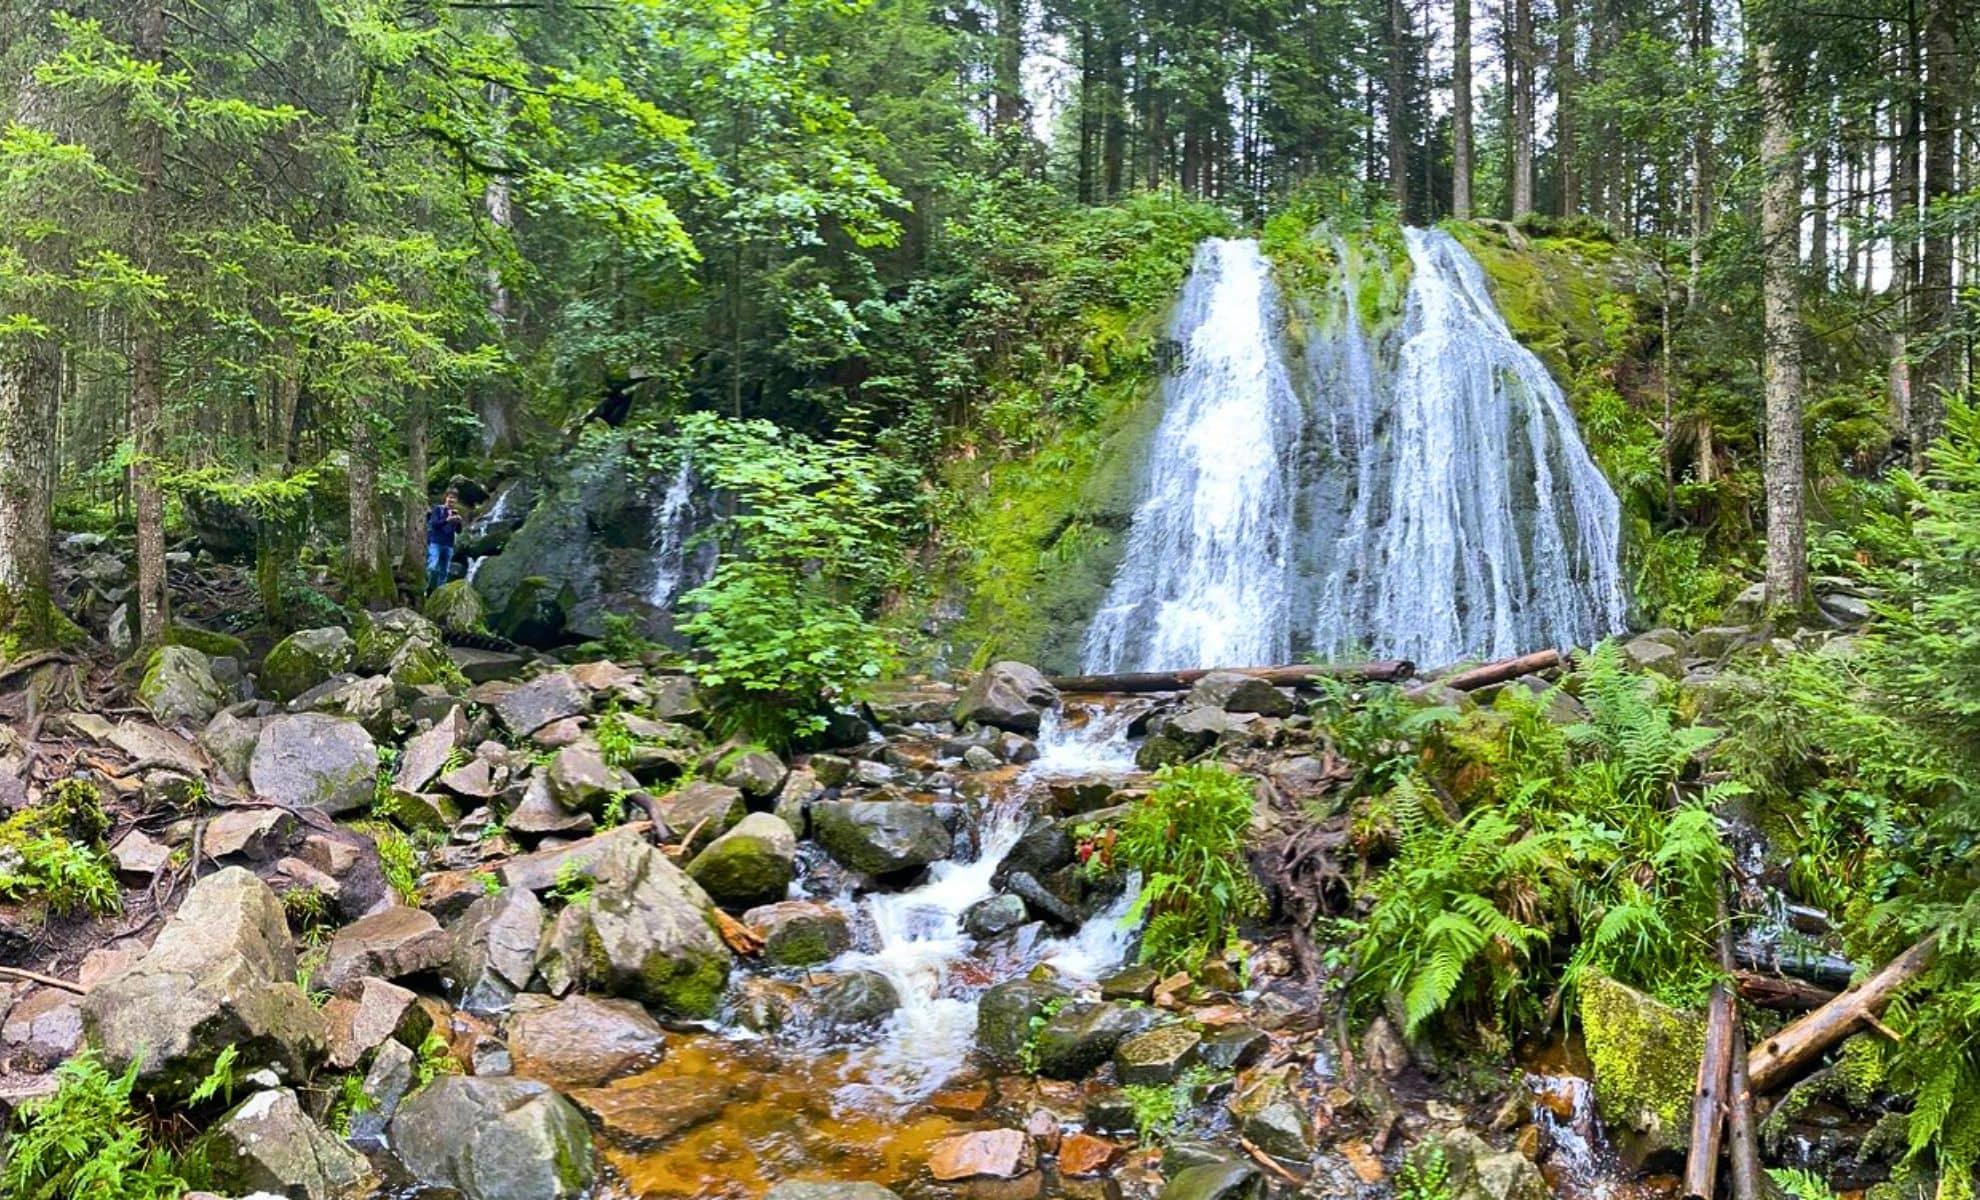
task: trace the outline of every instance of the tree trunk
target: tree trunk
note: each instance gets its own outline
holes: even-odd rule
[[[1104,85],[1102,90],[1106,109],[1102,131],[1103,195],[1105,200],[1112,201],[1120,196],[1124,188],[1127,136],[1127,122],[1125,116],[1126,96],[1124,82],[1123,48],[1118,33],[1110,27],[1106,33],[1106,51],[1103,71]]]
[[[993,71],[994,123],[998,128],[1021,125],[1025,117],[1025,106],[1022,88],[1022,67],[1024,52],[1024,0],[995,0],[995,53]]]
[[[1555,66],[1556,100],[1556,152],[1560,185],[1560,214],[1568,217],[1579,211],[1581,204],[1577,159],[1576,116],[1575,110],[1577,77],[1578,22],[1574,0],[1558,0]]]
[[[1943,429],[1947,393],[1958,384],[1959,345],[1949,325],[1953,302],[1952,234],[1938,209],[1955,194],[1956,117],[1961,107],[1959,76],[1960,55],[1956,40],[1957,0],[1929,0],[1924,38],[1924,183],[1926,228],[1923,237],[1911,325],[1913,337],[1922,343],[1912,381],[1912,445],[1915,458],[1922,467],[1924,454]]]
[[[1764,378],[1766,429],[1763,472],[1767,503],[1766,585],[1768,607],[1787,610],[1801,606],[1806,588],[1805,532],[1803,514],[1804,462],[1801,415],[1803,386],[1797,275],[1800,226],[1800,157],[1794,139],[1793,106],[1772,39],[1762,38],[1755,51],[1763,114],[1761,145],[1764,328]]]
[[[1473,143],[1471,49],[1471,0],[1454,0],[1452,151],[1453,158],[1452,213],[1457,219],[1469,219],[1472,214]]]
[[[347,599],[361,607],[390,602],[396,594],[378,506],[378,479],[375,440],[366,414],[354,411],[350,421],[348,485],[349,528]]]
[[[50,559],[56,420],[60,383],[61,351],[51,339],[21,336],[0,357],[0,664],[26,650],[51,645],[63,623],[56,614],[50,591]]]
[[[424,397],[416,396],[409,399],[410,410],[407,423],[408,471],[409,479],[406,493],[402,572],[409,594],[419,596],[423,594],[425,569],[427,487],[429,438],[427,406]]]
[[[1711,195],[1711,120],[1709,106],[1702,106],[1695,116],[1690,146],[1691,199],[1690,212],[1690,242],[1687,287],[1687,307],[1694,310],[1699,301],[1705,239],[1709,233],[1712,214]],[[1690,8],[1689,31],[1690,55],[1694,72],[1703,73],[1707,67],[1712,38],[1712,9],[1710,0],[1695,0]]]
[[[162,334],[157,314],[146,312],[133,321],[130,429],[134,455],[130,476],[136,515],[136,608],[140,648],[155,646],[165,641],[169,616],[164,556],[163,503],[158,478],[162,441]],[[133,260],[140,270],[157,275],[164,149],[163,127],[157,119],[140,118],[135,129],[137,189]],[[163,70],[166,15],[161,0],[148,0],[138,14],[136,59]]]
[[[1512,0],[1509,9],[1511,24],[1507,62],[1512,131],[1511,178],[1510,194],[1512,215],[1515,219],[1533,211],[1534,97],[1533,72],[1535,60],[1531,0]]]
[[[1754,1093],[1768,1092],[1792,1080],[1870,1017],[1876,1016],[1897,992],[1921,975],[1930,964],[1937,950],[1937,935],[1929,936],[1912,946],[1859,986],[1854,986],[1820,1008],[1765,1039],[1749,1053],[1749,1080]]]
[[[1296,686],[1327,678],[1364,682],[1392,682],[1406,679],[1414,674],[1414,664],[1406,660],[1388,660],[1362,664],[1297,664],[1284,666],[1213,668],[1054,677],[1050,681],[1055,688],[1068,692],[1133,694],[1185,690],[1207,675],[1219,672],[1240,674],[1262,679],[1276,686]]]
[[[1921,41],[1915,0],[1905,5],[1901,74],[1905,88],[1893,115],[1895,144],[1891,209],[1893,225],[1890,288],[1896,301],[1890,387],[1895,426],[1911,437],[1915,428],[1913,411],[1916,397],[1908,340],[1916,294],[1918,265],[1916,217],[1919,177]],[[1913,437],[1911,447],[1914,467],[1923,465],[1923,448]]]
[[[1387,168],[1390,192],[1402,219],[1408,220],[1410,193],[1408,175],[1408,144],[1409,140],[1408,99],[1405,41],[1409,27],[1402,0],[1389,0],[1386,10],[1385,27],[1387,58],[1386,97]]]

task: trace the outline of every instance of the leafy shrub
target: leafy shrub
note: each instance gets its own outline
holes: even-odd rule
[[[121,889],[100,842],[109,824],[94,786],[83,780],[69,778],[50,787],[41,802],[21,810],[0,824],[0,896],[42,902],[52,912],[105,914],[121,909]]]
[[[1129,1084],[1121,1089],[1133,1110],[1138,1140],[1145,1146],[1164,1142],[1176,1134],[1192,1110],[1195,1093],[1219,1078],[1209,1067],[1198,1064],[1188,1068],[1174,1080],[1165,1084]]]
[[[144,1118],[131,1101],[139,1062],[120,1075],[110,1074],[90,1047],[56,1069],[57,1091],[23,1106],[0,1178],[0,1192],[20,1200],[174,1200],[189,1188],[169,1153],[156,1142]]]
[[[373,831],[382,872],[386,883],[404,904],[418,905],[420,893],[418,879],[420,866],[417,852],[408,838],[396,830],[380,827]]]
[[[1126,815],[1113,851],[1117,864],[1142,874],[1142,889],[1132,909],[1131,918],[1148,917],[1141,948],[1141,960],[1165,969],[1192,967],[1234,941],[1236,921],[1259,910],[1262,900],[1243,855],[1243,839],[1253,813],[1253,782],[1221,765],[1203,763],[1164,767],[1156,773],[1156,787]]]
[[[1421,705],[1408,698],[1402,688],[1388,684],[1361,685],[1323,678],[1320,698],[1313,707],[1314,720],[1326,729],[1336,749],[1358,769],[1354,789],[1355,794],[1382,794],[1413,770],[1424,742],[1458,715],[1450,707]]]

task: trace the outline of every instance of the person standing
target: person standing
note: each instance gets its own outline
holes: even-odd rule
[[[458,506],[458,491],[450,487],[446,492],[443,501],[430,510],[427,519],[427,589],[429,593],[446,583],[450,573],[456,538],[465,521]]]

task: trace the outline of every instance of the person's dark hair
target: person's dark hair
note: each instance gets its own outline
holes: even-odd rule
[[[458,488],[450,487],[446,489],[443,499],[457,499],[459,496]]]

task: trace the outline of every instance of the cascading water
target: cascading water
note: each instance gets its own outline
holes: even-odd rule
[[[652,550],[653,576],[648,588],[648,602],[657,608],[669,608],[681,593],[702,582],[712,568],[712,546],[694,546],[692,540],[699,527],[695,505],[697,478],[691,462],[684,457],[655,511],[652,524]]]
[[[1152,670],[1204,665],[1251,665],[1284,661],[1290,650],[1291,612],[1285,568],[1293,513],[1289,451],[1301,430],[1302,412],[1279,348],[1280,306],[1268,263],[1253,240],[1209,239],[1199,247],[1170,331],[1183,348],[1183,370],[1163,384],[1164,413],[1155,437],[1151,473],[1132,525],[1126,558],[1086,636],[1085,659],[1089,671]]]
[[[1086,635],[1084,666],[1090,673],[1289,662],[1295,655],[1401,657],[1432,665],[1589,643],[1623,626],[1618,501],[1581,442],[1566,400],[1539,360],[1516,341],[1493,305],[1481,267],[1446,232],[1405,230],[1411,275],[1402,322],[1379,340],[1368,335],[1345,269],[1325,312],[1302,332],[1303,372],[1291,373],[1277,294],[1255,242],[1212,240],[1201,246],[1171,329],[1185,353],[1183,370],[1163,386],[1165,408],[1122,565]],[[1336,244],[1336,261],[1351,262],[1346,246]]]
[[[1349,307],[1335,387],[1319,394],[1321,404],[1350,414],[1329,429],[1344,504],[1313,514],[1322,566],[1308,642],[1324,656],[1364,651],[1438,665],[1473,656],[1503,657],[1546,646],[1585,645],[1621,627],[1625,613],[1619,569],[1619,503],[1578,436],[1566,399],[1538,359],[1516,341],[1492,303],[1483,272],[1473,258],[1442,230],[1405,230],[1412,275],[1394,370],[1385,388],[1357,376],[1367,357],[1356,313]]]

